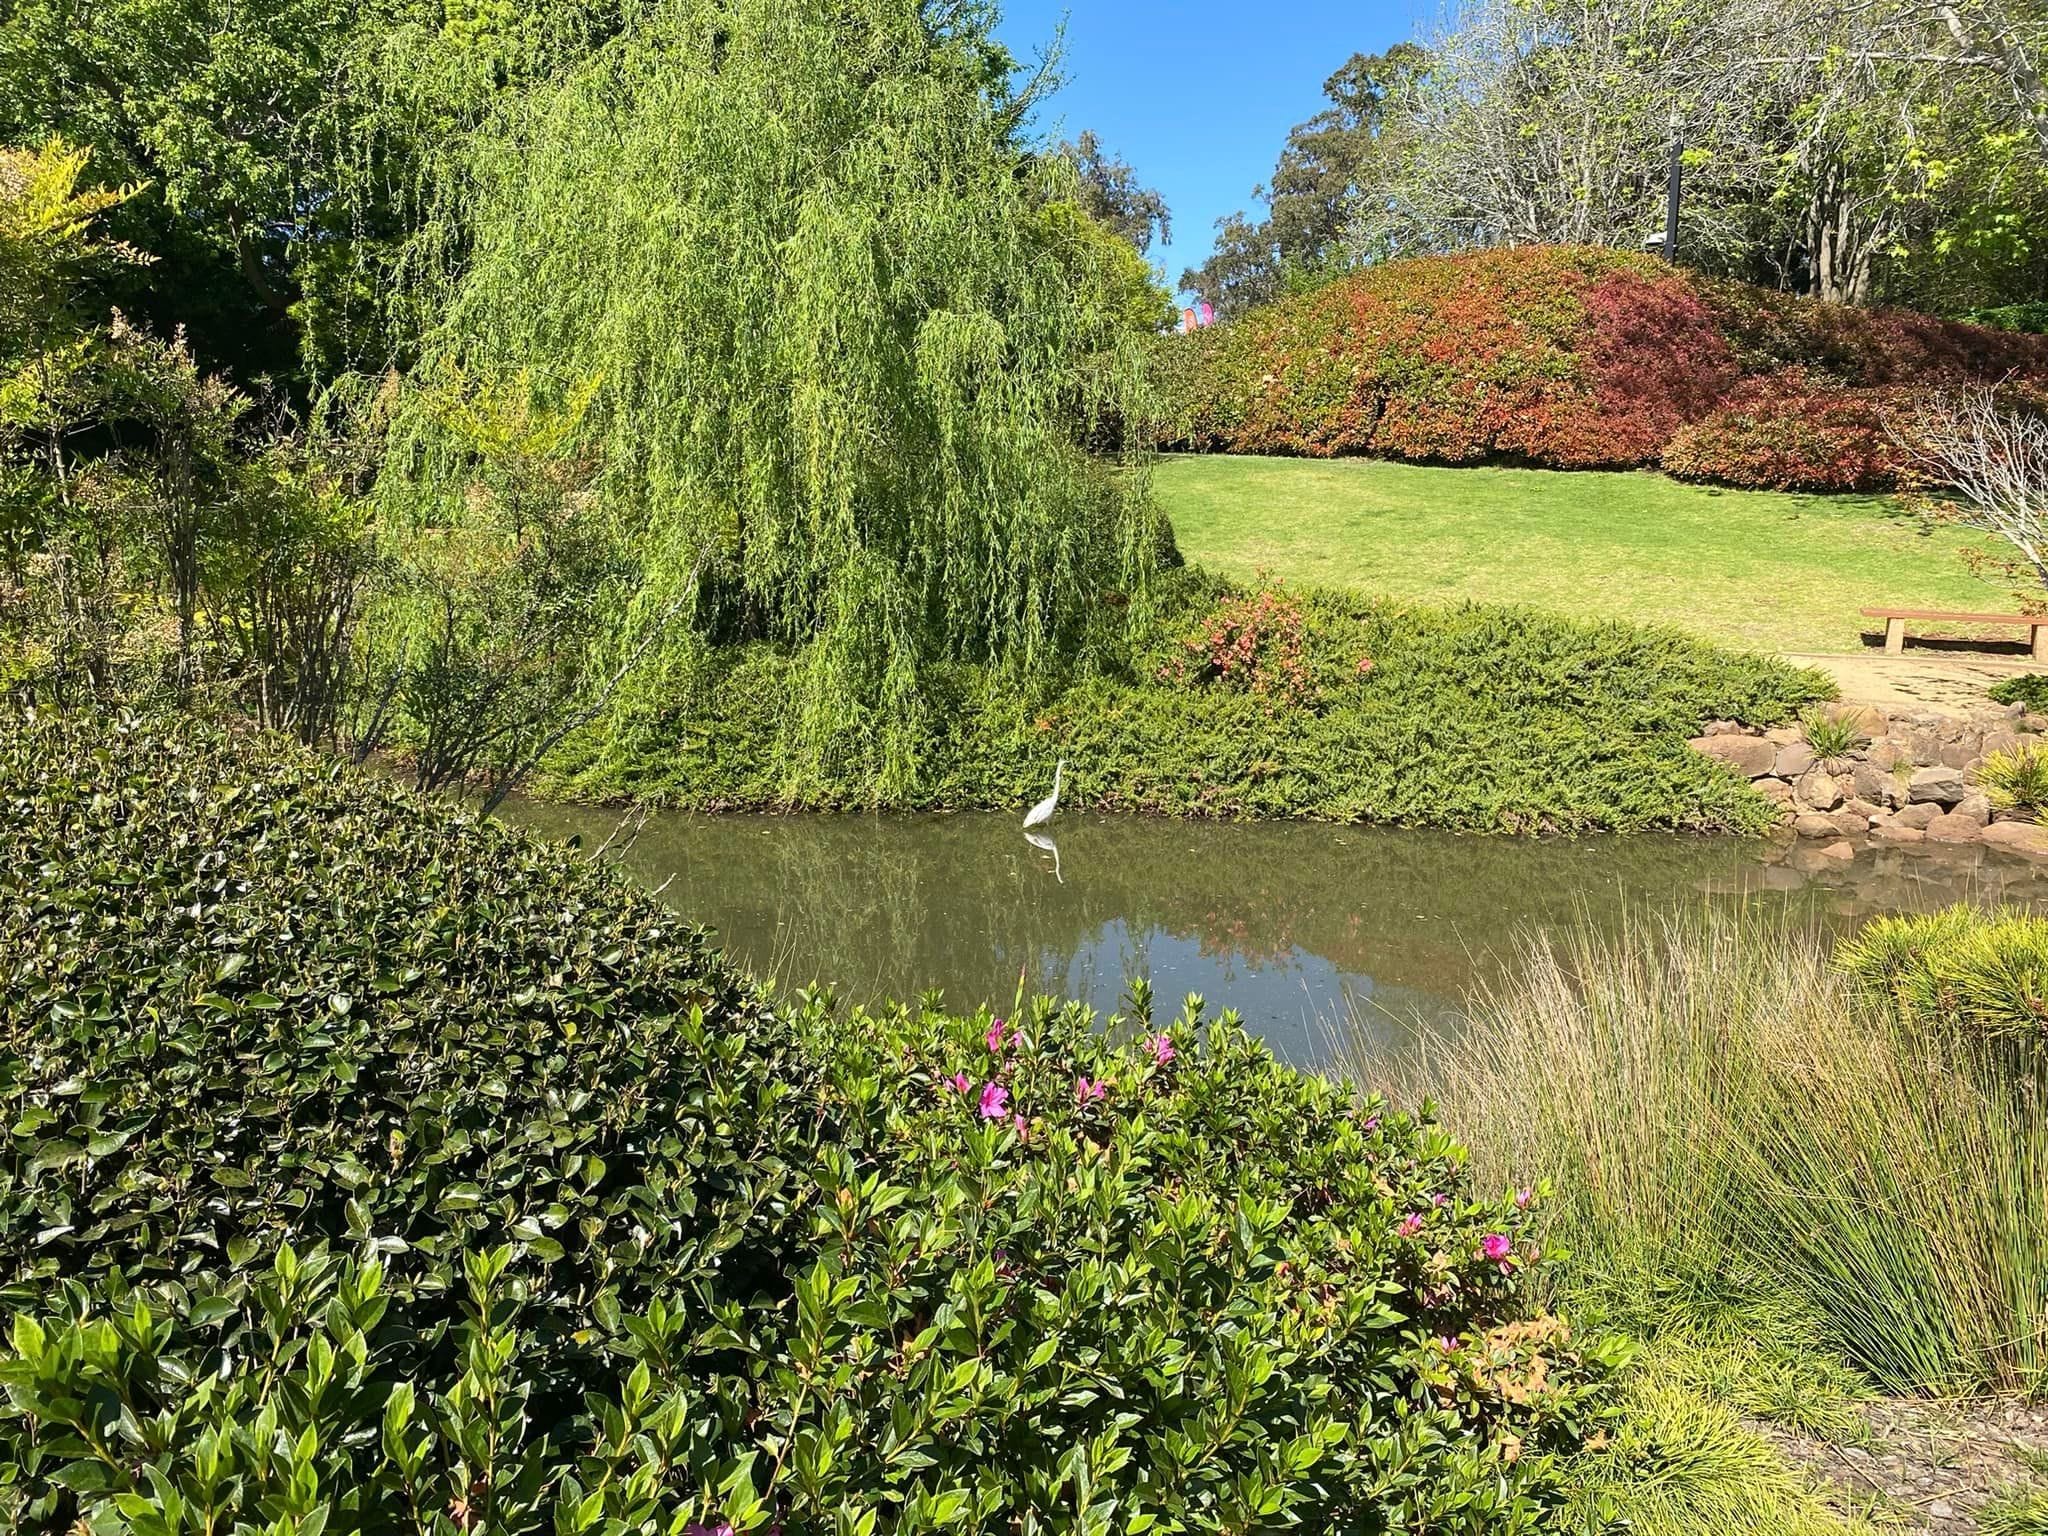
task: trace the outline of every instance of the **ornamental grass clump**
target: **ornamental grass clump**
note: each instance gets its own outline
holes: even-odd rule
[[[1994,807],[2016,813],[2030,820],[2039,820],[2048,807],[2048,749],[2029,740],[1987,755],[1975,770],[1976,781]]]
[[[1975,1014],[1969,986],[1988,986],[2007,1022],[2027,1008],[2047,925],[2034,918],[2026,935],[1956,915],[1928,924],[1928,933],[1978,932],[1970,963],[1911,982],[1897,991],[1862,979],[1885,971],[1865,956],[1899,951],[1881,925],[1845,953],[1853,972],[1835,964],[1823,937],[1753,916],[1703,913],[1659,923],[1637,920],[1611,938],[1587,932],[1530,941],[1509,982],[1474,1000],[1471,1027],[1428,1061],[1447,1123],[1471,1139],[1480,1176],[1501,1183],[1539,1170],[1556,1181],[1550,1235],[1575,1251],[1581,1280],[1615,1298],[1653,1298],[1648,1326],[1700,1305],[1796,1310],[1877,1383],[1901,1392],[2038,1388],[2048,1373],[2048,1080],[2040,1057],[2007,1050]]]
[[[1528,1533],[1549,1518],[1566,1455],[1591,1426],[1606,1347],[1532,1304],[1550,1261],[1527,1203],[1476,1194],[1459,1145],[1434,1124],[1289,1068],[1194,999],[1178,1018],[1098,1021],[1080,1008],[1021,998],[1000,1019],[909,1007],[846,1012],[814,993],[779,1011],[673,916],[573,857],[262,739],[224,739],[193,723],[28,717],[0,729],[0,1290],[10,1319],[0,1358],[0,1522],[17,1529],[588,1532],[1373,1529]]]

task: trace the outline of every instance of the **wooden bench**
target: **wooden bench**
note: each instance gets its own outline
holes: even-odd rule
[[[2029,628],[2032,653],[2036,660],[2048,663],[2048,615],[2025,615],[1886,608],[1865,608],[1860,611],[1864,617],[1879,618],[1886,620],[1885,654],[1902,655],[1906,637],[1905,628],[1907,620],[2020,626]]]

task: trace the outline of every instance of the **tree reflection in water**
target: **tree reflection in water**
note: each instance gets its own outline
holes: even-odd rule
[[[1764,902],[1800,920],[1838,927],[1880,911],[1918,910],[1963,898],[2048,904],[2048,872],[1974,848],[1864,848],[1847,864],[1806,849],[1670,836],[1537,841],[1302,823],[1223,824],[1070,816],[1056,846],[1041,834],[1020,842],[1014,817],[991,815],[872,817],[722,817],[656,814],[620,858],[623,869],[684,915],[717,929],[737,958],[788,985],[824,981],[846,1001],[912,996],[936,987],[958,1008],[1012,997],[1020,969],[1034,986],[1114,1009],[1129,976],[1147,975],[1163,1008],[1190,991],[1240,1012],[1286,1056],[1307,1064],[1323,1058],[1324,1024],[1346,1019],[1396,1038],[1416,1021],[1455,1022],[1457,999],[1493,970],[1515,933],[1583,918],[1611,927],[1625,909],[1660,911],[1706,900]],[[619,819],[615,812],[525,803],[507,813],[539,831],[599,845]]]

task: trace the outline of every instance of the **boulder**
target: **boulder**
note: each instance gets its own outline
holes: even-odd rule
[[[1933,766],[1940,763],[1944,743],[1938,733],[1925,729],[1915,729],[1899,745],[1905,760],[1917,766]]]
[[[1789,806],[1794,798],[1793,786],[1780,779],[1774,778],[1764,778],[1754,781],[1753,786],[1757,792],[1774,803]]]
[[[1832,839],[1841,835],[1832,817],[1816,812],[1807,812],[1797,815],[1793,822],[1793,829],[1801,838],[1814,839]]]
[[[1961,769],[1945,766],[1927,766],[1915,770],[1908,786],[1908,801],[1914,804],[1930,803],[1952,806],[1960,802],[1968,791]]]
[[[2048,860],[2048,826],[2018,820],[1993,823],[1980,836],[1987,846],[2032,858]]]
[[[1806,775],[1796,786],[1796,793],[1800,801],[1818,811],[1825,812],[1832,811],[1841,805],[1845,797],[1840,784],[1831,774],[1815,769]]]
[[[2011,730],[2001,729],[1986,733],[1981,746],[1981,755],[1986,757],[2018,747],[2026,738]]]
[[[1976,841],[1986,829],[1985,824],[1975,819],[1951,813],[1939,816],[1929,823],[1924,832],[1929,841],[1944,843],[1962,843]]]
[[[1727,763],[1738,772],[1753,780],[1770,775],[1778,750],[1776,746],[1758,737],[1734,734],[1720,734],[1694,738],[1689,744],[1696,750]]]
[[[1922,831],[1943,813],[1940,807],[1932,803],[1911,804],[1898,811],[1893,819],[1893,824],[1901,828]]]
[[[1720,720],[1707,723],[1703,730],[1703,736],[1714,737],[1748,734],[1747,728],[1736,722],[1728,720]]]
[[[1871,824],[1869,814],[1845,808],[1833,813],[1829,818],[1841,835],[1851,838],[1860,838],[1868,834]]]
[[[1856,851],[1853,844],[1845,840],[1824,844],[1813,851],[1818,859],[1839,864],[1853,863]]]
[[[1918,828],[1907,826],[1894,821],[1877,827],[1873,830],[1872,837],[1877,843],[1885,845],[1900,845],[1924,842],[1927,834]]]
[[[1762,733],[1765,739],[1781,746],[1803,741],[1803,731],[1798,725],[1774,727]]]
[[[1864,761],[1856,766],[1851,777],[1852,786],[1856,797],[1877,806],[1889,805],[1893,802],[1895,785],[1891,775]]]
[[[1877,706],[1835,702],[1819,706],[1819,713],[1826,718],[1851,725],[1856,731],[1867,739],[1874,739],[1883,736],[1888,728],[1889,722],[1886,712]]]
[[[1814,767],[1815,759],[1812,749],[1802,741],[1795,741],[1779,746],[1772,772],[1776,777],[1788,780],[1796,780]]]
[[[1960,769],[1967,767],[1979,757],[1981,750],[1981,738],[1973,733],[1966,733],[1956,740],[1944,744],[1939,758],[1944,765]]]
[[[1973,791],[1965,796],[1955,807],[1955,814],[1973,818],[1987,824],[1993,820],[1993,808],[1988,798],[1980,792]]]
[[[1880,772],[1888,773],[1904,760],[1903,754],[1897,744],[1888,740],[1879,740],[1872,743],[1865,755],[1867,764]]]

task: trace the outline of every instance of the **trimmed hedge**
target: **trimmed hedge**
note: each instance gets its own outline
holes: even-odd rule
[[[1283,1067],[1227,1020],[1110,1024],[1042,999],[997,1020],[906,1008],[841,1016],[814,996],[781,1013],[666,911],[570,856],[275,744],[180,723],[28,717],[0,727],[0,1298],[10,1315],[0,1362],[0,1514],[11,1529],[587,1532],[1224,1531],[1285,1528],[1522,1533],[1548,1522],[1562,1457],[1582,1439],[1604,1355],[1530,1304],[1545,1265],[1525,1200],[1474,1198],[1458,1146],[1433,1125]]]
[[[1643,255],[1577,247],[1524,247],[1385,263],[1191,336],[1164,339],[1160,365],[1172,407],[1167,445],[1200,451],[1326,456],[1355,453],[1452,465],[1501,460],[1570,469],[1663,465],[1678,475],[1745,485],[1862,490],[1896,481],[1901,457],[1878,422],[1896,391],[1973,379],[2048,382],[2048,340],[1902,312],[1847,309],[1693,275]]]

